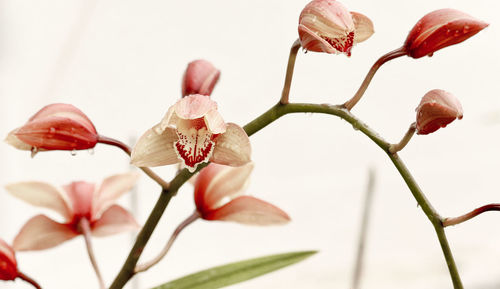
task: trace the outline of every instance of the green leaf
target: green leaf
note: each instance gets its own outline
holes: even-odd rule
[[[295,252],[272,255],[236,262],[221,266],[215,267],[192,274],[186,276],[156,287],[151,289],[216,289],[251,279],[293,264],[301,261],[318,252],[316,251],[303,251],[299,252]]]

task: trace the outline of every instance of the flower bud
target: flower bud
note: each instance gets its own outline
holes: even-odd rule
[[[205,60],[199,59],[201,60],[196,60],[189,63],[184,74],[182,82],[182,97],[193,94],[198,94],[210,96],[220,76],[220,71],[214,67],[211,63]]]
[[[5,280],[5,281],[17,279],[18,275],[17,264],[14,251],[11,246],[10,246],[4,241],[0,238],[0,280]]]
[[[463,114],[462,107],[458,99],[453,95],[443,90],[435,89],[425,94],[416,110],[417,114],[416,126],[417,134],[423,135],[431,133],[442,127],[444,128],[448,124],[455,120],[457,118],[462,120]]]
[[[352,46],[369,38],[374,33],[372,21],[367,17],[361,14],[354,12],[350,12],[339,2],[335,0],[313,0],[303,9],[299,18],[299,25],[298,29],[300,41],[303,48],[310,51],[332,53],[330,54],[344,53],[349,57],[351,54]]]
[[[79,150],[93,148],[96,144],[98,139],[98,135],[94,126],[85,114],[72,105],[58,103],[46,106],[29,119],[25,125],[10,132],[5,141],[16,148],[23,150],[31,150],[36,152],[38,149],[47,150]]]
[[[471,37],[489,25],[482,21],[478,20],[467,14],[457,10],[451,9],[441,9],[429,13],[419,20],[410,32],[405,42],[404,46],[408,55],[414,58],[419,58],[427,55],[430,56],[436,51],[445,47],[459,43]]]

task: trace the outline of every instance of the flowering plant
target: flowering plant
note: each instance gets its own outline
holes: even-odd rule
[[[416,134],[421,142],[435,140],[462,129],[469,118],[459,122],[470,105],[466,94],[444,82],[438,87],[422,73],[407,69],[396,77],[411,79],[414,89],[405,88],[398,99],[411,114],[410,121],[401,120],[396,104],[388,104],[389,91],[377,98],[368,89],[378,70],[390,61],[407,56],[412,66],[429,59],[427,70],[454,45],[464,43],[474,50],[474,42],[488,37],[488,23],[459,10],[448,8],[431,11],[404,29],[410,33],[401,35],[399,45],[378,58],[368,71],[358,90],[349,97],[318,104],[316,92],[327,93],[334,88],[342,95],[338,78],[349,78],[355,61],[381,46],[370,46],[377,37],[393,33],[375,29],[381,19],[367,7],[331,0],[313,0],[294,10],[293,42],[289,52],[281,96],[276,104],[243,126],[240,117],[249,113],[248,104],[260,105],[263,76],[256,74],[241,81],[224,61],[227,57],[212,56],[213,63],[203,59],[180,61],[185,73],[176,72],[181,84],[167,97],[151,101],[143,85],[140,89],[140,105],[127,105],[127,98],[117,100],[112,107],[106,107],[107,101],[95,98],[56,99],[36,112],[23,111],[18,114],[28,119],[11,125],[5,133],[10,152],[17,149],[49,167],[35,171],[23,170],[26,180],[5,182],[5,191],[28,204],[54,212],[30,214],[31,207],[15,212],[24,216],[10,242],[0,239],[0,280],[44,289],[46,280],[26,261],[31,251],[58,251],[83,239],[99,288],[122,289],[134,278],[175,268],[182,268],[189,262],[200,264],[206,261],[205,254],[227,257],[233,247],[244,253],[277,243],[280,248],[300,246],[299,238],[325,232],[330,224],[348,224],[347,212],[359,207],[342,200],[330,203],[331,193],[310,184],[323,180],[340,191],[339,178],[351,170],[331,172],[334,167],[342,167],[342,160],[334,161],[342,144],[330,142],[335,130],[322,119],[319,128],[305,120],[294,124],[291,130],[252,136],[288,114],[303,113],[333,115],[346,121],[382,150],[396,168],[414,199],[434,230],[444,259],[440,265],[447,273],[454,289],[465,288],[460,273],[466,272],[456,260],[447,238],[447,227],[463,223],[485,212],[500,210],[500,204],[490,203],[456,217],[444,217],[432,204],[402,159],[402,151],[421,156],[408,144]],[[306,259],[317,251],[297,251],[266,256],[215,267],[171,281],[174,275],[150,282],[163,283],[153,288],[218,288],[245,281]],[[375,118],[410,126],[399,142],[387,141],[352,111],[359,106],[376,111]],[[294,102],[295,95],[291,94],[297,56],[306,60],[323,58],[322,70],[296,75],[300,81],[310,76],[316,83],[308,88],[307,103]],[[369,212],[374,176],[370,173],[352,288],[359,288]],[[111,253],[94,250],[95,237],[111,236],[122,232],[133,233],[133,245],[117,242],[116,249],[126,246],[127,253],[111,257]],[[106,149],[118,148],[127,154],[127,168],[133,171],[102,178],[101,171],[117,168],[111,158],[101,159]],[[181,199],[190,193],[192,212],[167,236],[159,221],[169,207],[177,210],[163,220],[170,226],[182,210]],[[186,46],[200,54],[208,43],[203,29],[220,31],[207,22],[205,27],[198,26],[196,47]],[[179,235],[192,225],[183,238],[202,226],[209,228],[191,243],[181,247]],[[107,134],[111,132],[117,135],[128,129],[138,129],[129,145]],[[152,195],[158,198],[155,204],[140,204],[147,207],[147,219],[134,207]],[[139,170],[158,186],[158,195],[153,193],[134,170]],[[236,64],[247,50],[216,47],[234,55],[230,60]],[[91,164],[77,165],[82,150],[91,150]],[[468,73],[467,82],[463,81],[461,89],[480,85],[475,75]],[[52,174],[68,185],[59,187],[43,180]],[[107,121],[116,123],[116,128],[107,127],[95,113],[105,111]],[[99,175],[100,182],[81,181],[89,171]],[[248,242],[240,231],[263,235]],[[182,257],[187,262],[179,265],[175,256],[187,248],[189,252]],[[24,155],[11,155],[9,162],[22,164]],[[132,190],[131,205],[118,198]],[[334,60],[348,63],[342,70],[328,62]],[[309,230],[296,230],[295,222],[306,222]],[[220,251],[210,247],[212,238],[226,249]],[[23,206],[13,198],[6,197],[5,204]],[[181,42],[172,30],[170,46]],[[335,77],[323,82],[323,75],[334,71]],[[269,24],[266,28],[275,35],[282,33]],[[271,226],[267,228],[240,228],[241,225]],[[394,78],[386,90],[398,90]],[[75,158],[70,160],[59,151],[70,151]],[[307,222],[299,216],[303,211],[312,216]],[[343,153],[356,163],[357,153]],[[270,65],[259,63],[259,71],[263,72]],[[115,242],[121,236],[112,236],[104,242]],[[240,24],[224,22],[229,30]],[[394,206],[398,220],[406,220]],[[269,49],[268,41],[262,41],[260,46]],[[302,191],[300,202],[295,202],[298,191]],[[289,232],[297,232],[301,236],[289,237]],[[269,151],[269,160],[259,153]],[[331,219],[319,213],[336,214]],[[298,282],[285,287],[301,287]],[[456,66],[464,75],[468,70]],[[461,256],[463,251],[457,248],[456,256]],[[247,33],[242,25],[237,32]],[[443,66],[442,74],[452,69]],[[256,170],[250,184],[250,172]],[[419,278],[430,282],[423,273]],[[233,48],[241,48],[235,40]]]

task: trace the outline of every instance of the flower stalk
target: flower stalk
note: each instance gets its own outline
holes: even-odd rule
[[[42,288],[35,280],[23,273],[19,271],[17,273],[18,276],[17,277],[30,284],[34,287],[38,289],[42,289]]]
[[[137,265],[134,271],[134,275],[135,274],[146,271],[161,261],[166,255],[170,249],[174,242],[178,236],[182,231],[184,229],[195,221],[200,217],[198,211],[195,212],[178,225],[178,226],[173,233],[167,243],[158,256],[149,261],[142,264]]]
[[[489,204],[478,208],[466,214],[457,217],[445,218],[443,221],[443,227],[452,226],[465,222],[483,213],[490,211],[500,211],[500,204],[498,203],[492,203],[494,204]]]
[[[106,287],[100,270],[97,263],[94,252],[92,244],[91,235],[91,231],[89,222],[86,218],[82,218],[79,223],[79,229],[82,231],[84,238],[86,246],[90,261],[95,272],[101,289],[105,289]]]
[[[408,53],[404,50],[404,46],[394,50],[382,56],[374,63],[369,71],[365,77],[365,78],[355,94],[352,98],[343,104],[343,107],[350,111],[359,101],[361,99],[378,69],[385,63],[391,60],[402,56]]]
[[[300,39],[297,39],[292,45],[290,51],[287,68],[286,73],[284,86],[282,92],[280,103],[285,104],[289,103],[289,96],[292,79],[293,75],[296,58],[298,51],[301,46],[301,44]]]
[[[415,133],[416,131],[416,124],[415,122],[411,124],[407,132],[404,136],[399,143],[395,144],[391,144],[389,148],[389,152],[394,154],[395,153],[402,150],[409,142]]]

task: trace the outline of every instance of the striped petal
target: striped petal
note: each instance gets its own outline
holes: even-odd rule
[[[290,221],[290,217],[283,211],[277,207],[271,204],[256,198],[248,196],[241,196],[234,199],[225,205],[205,215],[201,215],[204,219],[211,220],[229,221],[251,225],[277,225],[286,223]]]
[[[141,167],[150,167],[159,166],[178,163],[180,161],[178,158],[173,145],[178,138],[174,128],[167,127],[163,131],[159,125],[157,125],[150,129],[143,134],[136,144],[131,154],[131,163],[136,166]]]
[[[54,210],[61,215],[67,220],[71,219],[72,213],[71,206],[65,194],[57,188],[47,183],[31,181],[33,182],[22,182],[10,184],[5,187],[8,192],[13,196],[26,202],[32,205],[46,208]]]
[[[54,247],[79,235],[79,234],[72,229],[69,225],[56,222],[43,215],[38,215],[29,220],[22,228],[14,240],[13,247],[16,251],[43,250]]]
[[[211,161],[220,164],[232,166],[241,166],[251,161],[251,148],[250,141],[245,131],[239,126],[233,123],[228,123],[226,132],[220,135],[216,139],[216,144]]]
[[[92,223],[92,234],[95,236],[101,237],[128,231],[132,230],[136,230],[140,228],[132,215],[126,210],[122,207],[117,205],[113,205],[106,210],[105,210],[100,218],[96,221]]]
[[[140,175],[136,172],[128,172],[130,173],[119,174],[108,177],[104,179],[97,191],[94,195],[93,208],[93,213],[92,215],[98,218],[104,210],[108,208],[120,197],[125,193],[129,191],[134,187]]]

